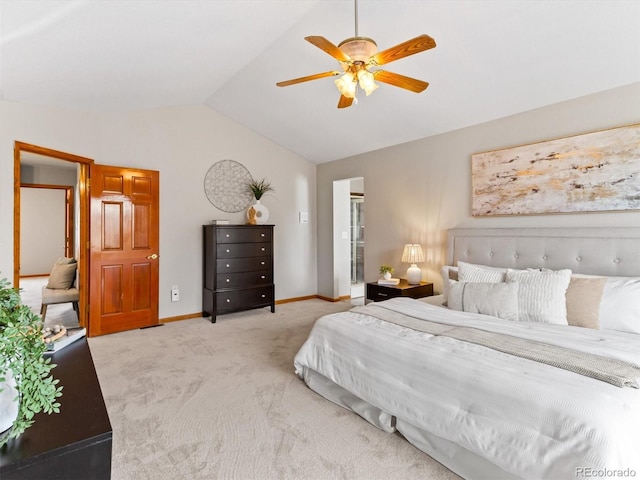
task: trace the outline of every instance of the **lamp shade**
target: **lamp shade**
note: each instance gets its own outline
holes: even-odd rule
[[[422,248],[419,244],[406,244],[404,248],[401,261],[404,263],[416,264],[425,261],[424,254]]]

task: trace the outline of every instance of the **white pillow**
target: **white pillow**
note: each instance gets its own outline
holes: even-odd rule
[[[459,261],[457,261],[459,270],[458,275],[459,282],[471,282],[494,283],[504,282],[507,269],[473,264]]]
[[[519,320],[544,323],[567,325],[566,293],[571,277],[571,270],[561,270],[557,271],[532,269],[524,270],[517,270],[507,269],[506,278],[507,283],[517,282],[521,285],[518,291]]]
[[[518,294],[519,284],[515,282],[511,283],[479,282],[458,282],[453,280],[449,280],[449,294],[448,305],[450,309],[461,311],[490,315],[508,320],[518,320]]]
[[[599,323],[600,329],[614,330],[633,333],[640,334],[640,277],[609,277],[604,287],[602,298],[600,305],[600,312]]]

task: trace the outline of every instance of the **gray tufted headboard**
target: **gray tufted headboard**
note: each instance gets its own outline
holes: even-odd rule
[[[618,227],[616,228],[524,228],[452,229],[448,231],[447,265],[455,265],[459,261],[492,266],[512,268],[544,268],[555,269],[568,268],[577,273],[611,276],[640,276],[640,227]]]

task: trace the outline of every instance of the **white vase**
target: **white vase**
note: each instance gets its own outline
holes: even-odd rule
[[[255,211],[255,218],[257,224],[266,224],[268,220],[269,216],[269,210],[265,206],[261,204],[260,200],[256,200],[252,206]],[[248,212],[247,214],[247,218],[250,218]]]
[[[0,383],[0,411],[0,437],[2,437],[2,433],[10,429],[18,415],[19,405],[17,399],[18,393],[14,378],[9,370],[4,376],[7,381]]]
[[[391,272],[386,272],[383,274],[383,278],[386,280],[390,280],[392,277],[392,276]]]

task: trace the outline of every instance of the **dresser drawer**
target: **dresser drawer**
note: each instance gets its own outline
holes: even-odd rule
[[[217,313],[221,313],[263,306],[271,306],[273,299],[273,286],[260,287],[237,290],[224,291],[216,293],[216,309]]]
[[[269,256],[271,253],[271,244],[267,243],[240,243],[236,244],[217,244],[216,249],[217,259],[228,258],[256,257],[265,256]]]
[[[219,259],[216,261],[217,275],[223,275],[227,273],[250,272],[267,269],[271,269],[272,262],[271,257],[250,257],[246,258],[239,258]]]
[[[267,270],[260,271],[241,273],[236,273],[218,274],[217,277],[216,289],[219,290],[229,288],[243,287],[257,285],[267,285],[273,283],[273,276],[271,271]]]
[[[262,242],[266,242],[268,243],[272,241],[272,229],[270,228],[259,227],[241,228],[229,228],[219,227],[216,232],[216,239],[218,244],[223,243],[241,243]]]

